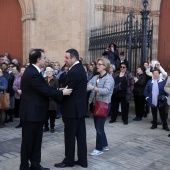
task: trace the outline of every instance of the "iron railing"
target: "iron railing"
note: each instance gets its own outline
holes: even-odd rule
[[[148,19],[149,12],[147,9],[148,4],[144,4],[148,1],[143,0],[144,10],[141,11],[142,16],[141,20],[135,19],[135,17],[132,11],[130,13],[125,21],[118,22],[114,23],[114,22],[91,29],[91,33],[89,42],[90,60],[96,60],[96,58],[100,57],[109,44],[114,43],[117,45],[117,48],[119,52],[124,51],[125,54],[129,63],[129,70],[133,73],[135,74],[136,70],[136,68],[149,58],[152,59],[152,52],[153,30],[153,20]]]

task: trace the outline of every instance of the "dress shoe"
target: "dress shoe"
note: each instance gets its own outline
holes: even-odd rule
[[[123,121],[124,126],[125,125],[128,125],[128,121]]]
[[[88,167],[87,164],[82,164],[78,161],[74,161],[74,165],[79,165],[84,168],[87,168]]]
[[[68,165],[63,162],[59,163],[54,164],[54,167],[59,168],[72,167],[75,165]]]
[[[15,126],[15,128],[21,128],[22,127],[21,124],[17,124],[19,125]]]
[[[56,132],[55,131],[55,129],[53,128],[49,131],[52,133]]]
[[[170,131],[169,127],[167,126],[163,126],[163,129],[167,131]]]
[[[137,117],[136,117],[132,120],[135,121],[137,120]]]
[[[43,132],[45,132],[49,131],[49,128],[45,128],[44,127]]]
[[[7,120],[10,122],[13,122],[13,117],[11,117]]]
[[[113,123],[117,121],[114,120],[110,120],[109,123]]]
[[[158,120],[157,125],[162,125],[162,123],[163,122],[159,121]]]
[[[147,114],[144,114],[143,117],[146,118],[147,118]]]
[[[157,125],[152,125],[150,129],[156,129],[157,127]]]
[[[136,117],[132,120],[137,121],[141,121],[143,119],[140,117]]]
[[[60,119],[61,117],[62,116],[58,115],[57,114],[56,119]]]
[[[135,121],[141,121],[143,119],[141,117],[137,117],[137,120]]]
[[[45,168],[41,166],[37,167],[35,167],[31,166],[31,170],[51,170],[49,168]]]

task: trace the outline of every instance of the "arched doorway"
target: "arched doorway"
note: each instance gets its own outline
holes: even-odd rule
[[[11,55],[11,59],[15,58],[18,59],[21,64],[22,64],[23,58],[23,50],[22,31],[22,23],[21,19],[22,17],[22,13],[20,5],[18,1],[19,0],[0,0],[0,54],[3,54],[3,56],[5,52],[7,52]]]
[[[170,30],[170,19],[169,21],[170,15],[170,0],[163,0],[161,1],[160,16],[159,33],[158,51],[158,59],[161,63],[161,64],[166,70],[170,62]]]

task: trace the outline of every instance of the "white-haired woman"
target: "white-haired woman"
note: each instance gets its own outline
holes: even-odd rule
[[[57,108],[57,103],[53,98],[49,98],[49,103],[48,118],[45,123],[45,127],[43,131],[45,131],[43,132],[49,131],[48,120],[49,118],[50,120],[50,129],[51,133],[53,133],[56,131],[54,130],[55,124],[55,120]],[[60,87],[58,85],[58,81],[54,75],[53,77],[53,69],[50,67],[46,67],[46,72],[45,70],[46,76],[45,81],[46,81],[48,85],[52,87],[56,88]]]
[[[116,69],[115,65],[111,64],[110,65],[109,72],[112,77],[114,78],[114,73],[116,70]]]

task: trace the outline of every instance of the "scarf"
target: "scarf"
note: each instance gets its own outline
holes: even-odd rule
[[[158,85],[158,81],[156,80],[155,79],[153,84],[152,91],[152,104],[156,107],[157,107],[158,101],[159,89]]]

